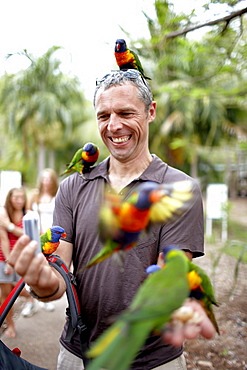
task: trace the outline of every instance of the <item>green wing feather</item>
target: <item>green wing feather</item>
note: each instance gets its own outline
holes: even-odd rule
[[[203,307],[209,318],[213,324],[218,334],[220,334],[219,328],[215,317],[213,309],[213,305],[218,306],[219,306],[219,304],[216,299],[214,294],[214,290],[211,282],[210,279],[204,270],[202,269],[197,265],[189,261],[189,271],[196,271],[199,276],[202,280],[199,290],[201,290],[201,292],[202,296],[197,297],[195,291],[195,298],[202,302]],[[192,297],[193,295],[193,290],[192,292]]]
[[[45,244],[45,243],[49,241],[51,237],[51,234],[49,237],[48,234],[50,231],[50,229],[48,229],[44,234],[40,235],[41,249],[43,249],[43,247]]]

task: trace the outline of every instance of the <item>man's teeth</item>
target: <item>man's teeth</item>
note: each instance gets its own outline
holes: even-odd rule
[[[129,140],[130,136],[126,137],[118,138],[112,138],[112,141],[116,143],[118,143],[125,142]]]

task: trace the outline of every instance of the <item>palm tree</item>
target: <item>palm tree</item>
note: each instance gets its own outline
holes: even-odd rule
[[[29,54],[25,50],[20,54],[29,59],[30,65],[28,68],[19,72],[15,75],[6,75],[4,79],[4,84],[1,95],[1,103],[7,118],[6,123],[11,131],[22,139],[24,156],[27,163],[34,164],[31,157],[35,157],[36,167],[40,172],[45,166],[45,161],[48,151],[50,160],[49,165],[53,167],[54,157],[54,152],[62,147],[66,147],[67,139],[76,126],[85,120],[85,116],[83,108],[85,102],[84,97],[80,90],[79,81],[75,78],[68,77],[61,72],[59,68],[61,62],[54,57],[54,53],[60,48],[55,46],[49,49],[45,54],[40,57],[36,58]]]

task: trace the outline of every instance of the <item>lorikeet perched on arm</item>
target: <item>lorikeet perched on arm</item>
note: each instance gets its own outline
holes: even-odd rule
[[[192,279],[193,274],[197,274],[198,278],[198,283],[194,284],[193,289],[191,289],[190,297],[194,298],[200,301],[207,315],[211,321],[214,326],[217,333],[220,334],[219,329],[213,310],[212,305],[219,306],[219,304],[216,300],[211,282],[205,271],[195,264],[189,261],[189,273]]]
[[[66,236],[65,230],[62,227],[58,226],[52,226],[52,227],[48,229],[45,233],[40,236],[41,246],[42,251],[45,256],[47,257],[53,253],[55,252],[55,251],[58,247],[60,243],[60,238],[63,237],[65,238]]]
[[[213,310],[212,305],[219,306],[219,304],[216,300],[214,293],[213,287],[211,283],[210,279],[204,270],[194,263],[188,259],[187,261],[188,265],[188,278],[190,289],[190,297],[200,301],[201,304],[212,323],[217,333],[220,334],[218,325],[215,318]],[[174,246],[170,246],[163,249],[164,262],[166,263],[166,255],[171,249],[176,250],[180,250]]]
[[[193,197],[192,188],[192,184],[189,180],[168,184],[160,184],[150,181],[144,182],[137,186],[126,200],[122,200],[121,196],[117,194],[106,193],[105,198],[105,202],[100,210],[99,221],[99,230],[101,239],[104,243],[104,247],[101,250],[84,268],[88,268],[103,261],[114,253],[119,252],[123,255],[126,251],[136,245],[142,232],[146,230],[151,223],[160,223],[164,224],[173,221],[186,211],[190,205]]]
[[[89,142],[85,144],[83,148],[81,148],[76,152],[71,161],[67,166],[67,168],[61,175],[61,176],[69,173],[77,171],[82,177],[84,175],[83,174],[86,170],[94,165],[98,159],[99,155],[99,148],[94,144]]]
[[[186,299],[190,297],[191,293],[197,287],[199,282],[203,287],[204,295],[210,297],[215,301],[212,288],[208,289],[208,283],[209,279],[203,271],[204,278],[200,279],[199,273],[192,269],[194,267],[183,251],[173,246],[167,246],[163,249],[164,261],[164,266],[158,269],[152,269],[153,273],[142,283],[128,309],[122,312],[116,319],[115,323],[106,330],[96,341],[88,352],[88,356],[94,359],[87,370],[95,370],[103,368],[109,370],[126,370],[130,368],[131,363],[145,342],[151,332],[162,333],[165,324],[168,324],[175,314],[177,318],[180,316],[182,322],[186,324],[187,320],[199,320],[192,310],[189,318],[188,315],[188,310],[185,314],[183,309],[180,309]]]
[[[166,257],[166,263],[163,268],[149,276],[143,283],[138,290],[130,306],[117,317],[115,323],[106,330],[96,341],[88,352],[88,357],[94,358],[87,370],[105,369],[110,370],[124,370],[129,369],[131,363],[145,342],[150,333],[154,332],[161,333],[164,325],[170,320],[172,313],[180,307],[189,295],[189,286],[187,277],[188,269],[187,258],[184,252],[180,251],[169,252]]]
[[[145,75],[142,65],[136,53],[128,49],[126,43],[124,39],[117,39],[115,45],[115,56],[117,64],[121,70],[135,69],[139,71],[144,78],[150,80],[150,78],[146,76]]]

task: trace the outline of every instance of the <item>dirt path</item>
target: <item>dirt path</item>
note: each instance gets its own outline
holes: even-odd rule
[[[234,281],[234,271],[236,264],[236,260],[224,254],[222,254],[218,264],[214,272],[213,264],[219,252],[220,247],[222,247],[221,242],[216,245],[205,244],[205,248],[206,256],[195,260],[196,263],[206,270],[212,279],[215,289],[216,297],[221,304],[219,308],[214,309],[215,313],[220,329],[220,336],[216,335],[213,340],[206,340],[201,338],[194,341],[187,342],[185,346],[185,351],[188,369],[197,370],[204,370],[208,369],[217,370],[224,370],[247,369],[247,264],[240,264],[237,283],[232,295],[229,298],[229,293]],[[230,211],[230,218],[242,223],[247,226],[247,198],[240,198],[233,201]]]

